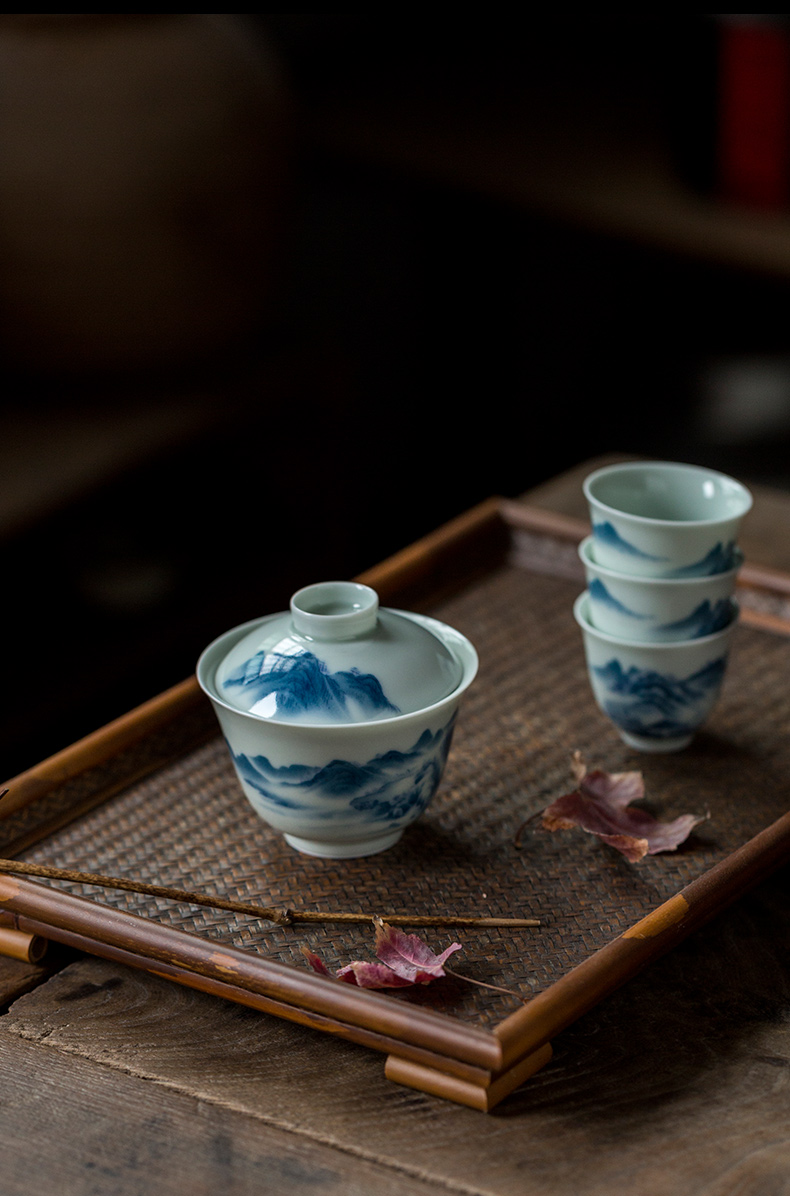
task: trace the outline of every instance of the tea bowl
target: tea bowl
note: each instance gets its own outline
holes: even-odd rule
[[[734,565],[736,542],[741,522],[754,502],[748,489],[736,480],[709,468],[670,462],[639,462],[614,465],[594,471],[583,483],[593,529],[595,561],[602,566],[634,575],[674,578],[709,575],[730,570]]]
[[[737,602],[731,620],[726,627],[712,635],[680,641],[649,643],[623,639],[601,631],[591,623],[589,593],[585,590],[574,602],[574,615],[582,633],[589,677],[594,697],[600,709],[614,724],[625,744],[644,752],[673,752],[685,748],[708,717],[719,696],[726,669],[730,644],[738,619]]]
[[[676,641],[702,637],[724,629],[731,621],[735,612],[733,602],[737,573],[743,561],[743,552],[735,548],[732,569],[707,576],[670,579],[639,576],[618,572],[600,565],[596,559],[594,538],[588,535],[579,546],[579,555],[584,567],[589,595],[589,615],[594,628],[622,639],[655,642]]]
[[[299,852],[329,858],[350,858],[375,854],[392,847],[425,810],[438,787],[447,761],[458,705],[476,675],[479,660],[471,641],[449,625],[423,615],[379,607],[376,592],[356,583],[330,582],[304,588],[292,597],[290,610],[246,623],[219,636],[203,651],[197,665],[197,680],[211,702],[227,744],[241,789],[256,812]]]

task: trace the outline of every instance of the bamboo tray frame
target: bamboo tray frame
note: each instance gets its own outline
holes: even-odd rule
[[[118,910],[15,876],[0,874],[0,923],[89,952],[353,1041],[387,1054],[385,1073],[393,1081],[487,1112],[552,1058],[551,1038],[790,858],[790,812],[780,818],[591,955],[490,1030],[368,990],[362,990]],[[217,735],[215,719],[193,677],[9,781],[0,819],[30,814],[29,826],[4,853],[15,855],[202,741]],[[383,602],[407,608],[424,608],[455,592],[465,581],[485,575],[504,556],[514,534],[548,537],[576,545],[589,530],[587,523],[500,498],[491,498],[358,578],[377,589]],[[745,564],[738,584],[758,596],[755,605],[741,607],[743,624],[782,636],[790,636],[790,575]],[[59,788],[82,779],[68,808],[49,809],[48,799]],[[124,764],[124,753],[140,743],[152,745],[144,761],[131,770]],[[193,723],[188,739],[178,730],[187,714]],[[205,706],[206,718],[194,725],[194,713]]]

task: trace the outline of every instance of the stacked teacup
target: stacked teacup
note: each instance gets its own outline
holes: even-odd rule
[[[741,521],[752,505],[752,495],[739,481],[707,468],[668,462],[637,462],[610,466],[591,473],[583,483],[593,531],[578,547],[588,585],[573,609],[583,634],[589,676],[595,700],[629,746],[647,752],[672,752],[687,746],[716,703],[725,673],[730,643],[739,616],[734,583],[744,556],[736,543]]]

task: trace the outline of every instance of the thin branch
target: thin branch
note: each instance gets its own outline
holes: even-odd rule
[[[363,913],[299,910],[258,905],[125,878],[115,877],[0,858],[0,872],[35,876],[130,891],[190,904],[225,910],[263,919],[284,926],[294,923],[368,923],[375,915]],[[489,916],[384,914],[382,919],[394,925],[421,927],[435,926],[524,928],[540,926],[540,920],[535,918],[504,918]]]
[[[515,997],[525,1005],[528,1003],[528,999],[514,990],[506,987],[496,985],[478,980],[448,968],[444,965],[444,970],[447,974],[466,982],[472,984]]]

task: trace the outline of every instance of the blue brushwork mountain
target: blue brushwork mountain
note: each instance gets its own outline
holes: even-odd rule
[[[314,715],[333,721],[356,721],[357,712],[368,718],[400,713],[399,708],[387,700],[377,676],[354,669],[330,672],[325,663],[308,650],[292,654],[258,652],[227,678],[226,685],[241,687],[246,693],[250,708],[268,696],[274,695],[277,716],[285,718]]]
[[[670,576],[677,578],[701,576],[712,576],[719,573],[728,572],[733,568],[736,562],[736,545],[734,541],[725,545],[720,542],[715,545],[704,558],[693,564],[679,568],[673,571]]]
[[[643,559],[660,562],[666,559],[645,552],[622,537],[617,531],[610,521],[593,524],[593,534],[595,538],[604,544],[626,554]]]
[[[726,654],[709,663],[696,673],[683,680],[654,670],[631,667],[626,670],[615,658],[603,666],[594,667],[594,673],[610,696],[602,701],[603,710],[618,726],[632,733],[654,738],[673,738],[690,733],[696,728],[722,681],[726,667]]]
[[[731,541],[726,544],[718,543],[699,561],[667,572],[665,576],[675,578],[702,576],[711,576],[718,573],[730,571],[736,565],[737,553],[736,543]],[[593,524],[593,536],[603,544],[629,556],[659,563],[664,562],[669,558],[652,555],[640,549],[621,536],[609,521]]]
[[[605,585],[600,579],[595,578],[590,581],[588,588],[591,598],[612,610],[620,614],[637,619],[648,619],[649,615],[640,614],[626,606],[612,595]]]
[[[240,776],[265,802],[280,808],[307,811],[317,818],[329,820],[345,817],[348,807],[367,813],[369,822],[393,823],[422,812],[437,788],[449,753],[454,723],[454,719],[434,734],[426,730],[409,751],[392,750],[376,756],[364,763],[335,759],[323,766],[290,765],[274,767],[265,755],[248,756],[242,753],[232,753]]]
[[[686,617],[673,623],[661,624],[657,630],[664,632],[680,633],[681,638],[698,638],[715,633],[725,628],[734,616],[735,610],[732,603],[729,599],[721,599],[714,603],[707,600],[700,604]]]
[[[655,632],[662,633],[671,632],[679,638],[697,638],[717,632],[727,626],[734,616],[735,609],[730,599],[726,598],[712,603],[706,599],[683,619],[656,625]],[[650,616],[633,610],[612,595],[603,582],[596,578],[589,582],[589,592],[592,599],[620,615],[639,620],[649,619]]]

